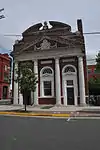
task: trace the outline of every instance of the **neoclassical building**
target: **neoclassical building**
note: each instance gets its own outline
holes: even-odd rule
[[[20,62],[29,61],[32,63],[34,74],[35,72],[38,80],[38,82],[35,93],[31,92],[30,93],[28,97],[28,103],[29,105],[34,104],[34,105],[43,104],[53,104],[60,105],[62,104],[66,106],[69,105],[85,105],[86,103],[86,97],[88,93],[87,81],[86,60],[85,48],[83,32],[82,26],[82,22],[81,20],[77,20],[77,29],[76,33],[71,31],[71,26],[67,24],[60,22],[54,21],[44,22],[44,24],[40,23],[37,24],[30,27],[22,33],[22,39],[15,42],[12,53],[14,61],[14,78],[16,77],[16,73],[15,68],[18,68],[18,65]],[[18,83],[14,82],[13,83],[13,103],[16,104],[23,104],[23,97],[20,92],[19,89]]]

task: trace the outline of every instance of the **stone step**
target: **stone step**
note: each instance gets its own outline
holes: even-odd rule
[[[1,100],[0,101],[0,105],[10,105],[11,104],[11,100],[9,99],[5,100],[7,99],[3,99]]]

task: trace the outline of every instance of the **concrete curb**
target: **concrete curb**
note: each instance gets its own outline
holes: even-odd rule
[[[27,113],[13,112],[2,112],[4,111],[0,112],[0,115],[9,115],[22,116],[42,116],[46,117],[44,116],[51,117],[70,117],[70,114],[55,114],[49,113],[51,114],[47,113]]]
[[[11,111],[13,112],[2,111],[1,113],[0,111],[0,115],[10,116],[14,116],[27,117],[45,117],[49,118],[47,117],[60,118],[64,118],[79,119],[100,119],[100,114],[99,116],[95,116],[93,115],[94,116],[86,115],[76,116],[72,116],[72,114],[66,114],[68,113],[64,114],[59,114],[53,113],[55,114],[51,113],[29,113],[25,112],[27,113],[23,112],[15,112]]]

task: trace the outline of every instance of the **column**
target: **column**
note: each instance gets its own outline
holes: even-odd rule
[[[56,87],[56,103],[57,105],[61,105],[61,90],[60,85],[61,87],[60,78],[60,73],[59,60],[57,57],[55,60],[55,73]]]
[[[19,94],[18,92],[19,100],[19,104],[22,105],[23,105],[23,94],[21,93],[19,83],[18,84],[19,87],[18,88],[19,92],[18,90]],[[20,71],[21,70],[18,70],[18,76],[20,77],[21,76]],[[20,68],[20,64],[18,64],[18,69]]]
[[[34,105],[38,105],[38,82],[36,85],[36,89],[34,93]],[[34,72],[36,75],[38,81],[38,61],[36,60],[34,60]]]
[[[16,72],[16,71],[18,68],[18,63],[16,61],[14,67],[14,91],[13,104],[18,104],[18,82],[15,81],[17,79],[18,75]]]
[[[23,105],[23,96],[20,92],[19,94],[19,104],[22,105]]]
[[[80,104],[82,105],[86,105],[85,94],[85,83],[84,79],[85,81],[84,76],[84,72],[83,61],[83,57],[79,57],[78,60],[79,67],[78,65],[79,69],[79,81],[80,95]]]

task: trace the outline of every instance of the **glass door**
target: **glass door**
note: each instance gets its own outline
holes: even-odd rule
[[[74,105],[74,85],[73,80],[68,80],[66,81],[66,85],[67,99],[67,104],[70,105]]]
[[[69,87],[65,88],[67,89],[67,104],[70,105],[74,105],[74,87]]]

